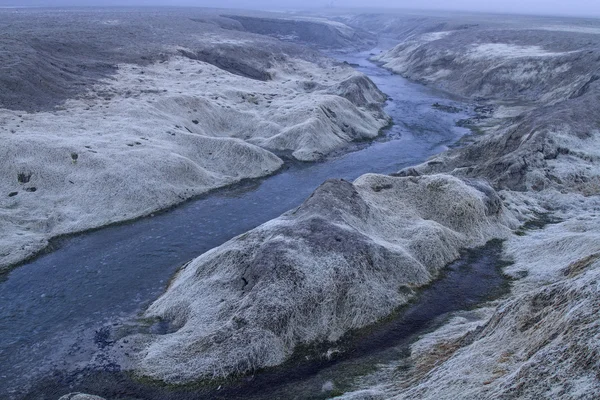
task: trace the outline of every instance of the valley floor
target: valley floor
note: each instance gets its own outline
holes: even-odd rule
[[[596,398],[600,393],[600,112],[600,23],[594,20],[557,20],[528,17],[442,16],[349,13],[330,17],[334,22],[305,18],[298,34],[310,42],[315,30],[346,46],[353,34],[362,46],[378,35],[400,44],[372,57],[393,72],[477,104],[477,115],[457,122],[474,133],[460,146],[390,175],[366,174],[351,182],[335,179],[326,181],[298,207],[203,254],[183,266],[171,280],[165,292],[144,310],[147,331],[120,332],[102,356],[141,379],[177,385],[231,377],[283,364],[304,348],[338,341],[347,332],[373,325],[410,301],[465,249],[480,246],[493,239],[503,239],[503,258],[512,263],[502,271],[513,280],[509,294],[477,308],[449,315],[447,324],[415,340],[407,354],[383,365],[352,384],[343,399],[377,399]],[[286,160],[313,161],[354,141],[375,138],[389,121],[382,108],[386,96],[367,78],[343,64],[255,32],[288,39],[289,20],[246,16],[237,19],[212,15],[201,22],[207,32],[195,45],[163,43],[167,56],[142,65],[123,64],[91,92],[87,91],[57,110],[25,114],[14,109],[3,109],[6,170],[1,186],[7,193],[0,222],[7,235],[0,249],[5,267],[41,248],[49,237],[148,213],[217,186],[274,173]],[[433,105],[440,112],[459,112],[449,101]],[[336,395],[336,382],[330,382],[322,396]],[[91,185],[98,178],[104,190]]]

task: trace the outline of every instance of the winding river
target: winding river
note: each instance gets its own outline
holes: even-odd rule
[[[112,390],[106,396],[128,392],[127,383],[103,383],[99,374],[93,381],[81,379],[95,354],[94,365],[102,365],[97,356],[98,350],[110,346],[112,333],[125,328],[152,301],[164,290],[169,279],[180,265],[208,250],[299,205],[316,187],[330,177],[352,180],[365,173],[390,173],[421,162],[456,142],[467,131],[456,127],[456,122],[467,115],[469,107],[443,94],[408,81],[369,62],[367,53],[342,57],[371,78],[390,98],[385,109],[395,122],[383,137],[367,145],[359,145],[351,152],[315,164],[291,164],[277,174],[262,180],[247,182],[212,193],[151,217],[78,235],[55,242],[53,251],[11,272],[0,284],[0,398],[56,399],[74,389],[81,389]],[[490,274],[490,286],[498,287],[502,280],[494,269],[495,261],[481,262],[497,250],[489,249],[478,252],[482,274]],[[295,366],[299,376],[317,376],[332,366],[312,362],[309,367]],[[265,373],[266,383],[254,385],[260,392],[275,385],[268,376],[285,383],[286,372]],[[310,390],[298,389],[301,398],[319,396],[321,383],[313,383]],[[450,114],[431,107],[437,102],[463,109],[462,113]],[[355,354],[357,360],[373,351],[358,351],[361,345],[359,340],[348,354]],[[428,314],[427,320],[470,303],[465,300],[452,309]],[[234,398],[236,391],[251,393],[242,384],[228,394]],[[391,347],[389,338],[372,348]],[[475,299],[484,299],[487,291],[472,294]],[[296,379],[291,379],[297,387],[305,387]],[[214,388],[208,398],[218,397]],[[188,398],[180,393],[172,398]],[[103,370],[110,370],[111,365],[103,365]],[[410,332],[401,335],[405,340]],[[337,364],[343,364],[343,356]]]

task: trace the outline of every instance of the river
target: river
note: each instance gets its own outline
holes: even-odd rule
[[[439,92],[408,81],[369,62],[367,53],[342,57],[367,75],[390,97],[384,110],[393,118],[394,124],[383,137],[369,144],[358,145],[351,152],[312,164],[291,164],[275,175],[264,179],[247,182],[214,192],[154,216],[70,237],[53,243],[54,250],[12,271],[0,285],[0,367],[0,398],[34,398],[55,399],[68,392],[74,381],[64,379],[75,371],[85,370],[91,358],[108,343],[105,336],[134,320],[141,311],[164,290],[169,279],[179,266],[202,253],[299,205],[317,187],[330,177],[352,180],[365,173],[393,173],[404,167],[419,163],[444,150],[468,131],[456,126],[456,121],[466,116],[470,107]],[[454,115],[432,107],[434,103],[457,107],[466,111]]]

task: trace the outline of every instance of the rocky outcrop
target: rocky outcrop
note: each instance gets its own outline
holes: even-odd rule
[[[599,68],[596,41],[584,42],[574,33],[552,34],[543,30],[485,29],[478,26],[468,29],[436,31],[414,36],[387,52],[376,57],[386,67],[408,78],[436,86],[453,93],[474,98],[489,100],[532,102],[539,104],[553,104],[586,91],[586,87],[597,78]]]
[[[364,327],[386,316],[411,298],[415,290],[431,281],[446,264],[458,257],[460,248],[480,245],[492,238],[506,236],[513,221],[506,215],[496,193],[482,182],[467,182],[445,175],[403,178],[366,174],[353,183],[329,180],[298,208],[200,256],[180,270],[163,296],[150,306],[144,315],[168,327],[160,334],[128,337],[122,343],[134,357],[132,368],[138,374],[172,383],[181,383],[242,373],[283,363],[292,355],[298,346],[335,342],[350,330]]]

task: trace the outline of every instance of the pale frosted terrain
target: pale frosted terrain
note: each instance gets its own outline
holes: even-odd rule
[[[546,32],[534,29],[531,35],[527,32],[520,36],[511,30],[472,31],[468,29],[445,31],[443,35],[434,36],[430,33],[412,36],[391,50],[376,57],[387,68],[406,77],[430,84],[456,94],[489,100],[545,103],[549,104],[559,102],[570,96],[593,79],[596,71],[595,44],[571,42],[566,38],[556,42],[546,39],[543,45],[539,45],[540,40],[536,36],[543,36]]]
[[[552,30],[584,35],[562,37],[553,44],[547,38],[544,45],[528,45],[526,33],[495,31],[496,38],[507,36],[506,43],[486,43],[487,32],[470,31],[471,39],[463,32],[444,35],[439,44],[418,36],[379,57],[389,68],[412,77],[465,95],[486,97],[494,112],[477,125],[487,133],[474,139],[474,143],[463,149],[451,150],[419,166],[401,171],[399,176],[421,176],[444,172],[463,177],[485,177],[499,191],[507,210],[522,221],[540,218],[556,221],[537,229],[525,227],[504,244],[505,257],[515,262],[504,271],[515,279],[510,296],[471,312],[459,313],[444,326],[412,344],[410,358],[383,366],[361,384],[364,388],[341,397],[347,399],[501,399],[506,398],[535,399],[595,399],[600,392],[599,336],[600,212],[600,135],[598,115],[600,88],[597,83],[597,39],[592,39],[592,28],[565,27]],[[468,61],[456,58],[456,47],[470,50]],[[575,48],[585,41],[585,49]]]
[[[120,63],[111,77],[102,79],[89,89],[52,110],[32,112],[0,109],[2,147],[0,155],[0,193],[0,229],[4,233],[0,241],[0,270],[43,249],[50,238],[150,214],[205,192],[249,178],[258,178],[274,173],[283,165],[283,156],[303,161],[316,161],[333,151],[343,149],[351,142],[375,138],[388,122],[380,107],[386,98],[368,79],[348,66],[314,55],[307,57],[293,47],[269,50],[274,40],[209,31],[194,36],[187,47],[163,45],[162,60],[147,64]],[[127,22],[111,21],[122,26]],[[289,55],[293,49],[299,56]]]
[[[510,298],[476,311],[457,316],[441,329],[423,337],[411,346],[411,359],[402,363],[404,370],[401,374],[391,365],[383,369],[378,377],[372,378],[380,382],[376,387],[343,396],[349,399],[381,398],[416,399],[548,398],[581,399],[594,398],[600,390],[600,383],[597,376],[599,350],[598,345],[600,293],[598,282],[600,270],[600,222],[598,216],[581,215],[523,237],[515,237],[506,243],[506,253],[516,262],[506,271],[520,279],[515,283]]]
[[[467,53],[467,57],[477,60],[478,59],[497,59],[508,60],[518,58],[523,58],[558,57],[570,54],[572,52],[551,52],[546,50],[539,46],[525,46],[502,43],[486,43],[484,44],[474,45],[471,51]],[[440,39],[453,32],[444,32],[446,34],[433,40]],[[568,70],[568,65],[562,68]],[[423,39],[428,41],[428,38]]]
[[[176,383],[223,377],[284,363],[299,346],[332,343],[350,330],[372,324],[408,301],[464,248],[478,246],[493,238],[504,238],[504,257],[514,263],[504,270],[513,280],[510,294],[473,310],[456,313],[441,328],[424,335],[411,345],[409,357],[386,364],[356,384],[357,390],[341,397],[348,399],[396,399],[597,398],[600,392],[599,282],[600,268],[600,98],[598,26],[580,25],[532,24],[525,17],[504,23],[493,18],[445,20],[439,17],[381,15],[345,16],[339,19],[403,42],[377,58],[393,71],[477,102],[487,110],[469,124],[478,129],[468,146],[449,151],[394,176],[366,175],[353,182],[327,181],[303,205],[194,259],[179,271],[164,294],[147,309],[144,316],[158,327],[153,333],[125,337],[112,355],[121,366],[140,376]],[[15,211],[25,196],[54,193],[50,203],[71,207],[74,197],[91,220],[107,216],[93,204],[123,204],[139,211],[144,202],[128,203],[130,196],[152,197],[151,204],[189,196],[183,188],[232,182],[249,173],[260,176],[280,168],[284,154],[303,161],[321,158],[320,148],[336,150],[352,140],[372,137],[386,121],[377,106],[383,97],[370,83],[347,69],[306,55],[283,63],[275,57],[267,65],[252,57],[232,66],[230,55],[243,40],[232,34],[215,53],[187,45],[165,47],[174,57],[134,66],[125,63],[105,86],[112,101],[86,96],[67,102],[64,110],[34,114],[6,111],[6,129],[32,129],[27,142],[13,139],[20,162],[9,164],[11,185],[27,161],[41,169],[19,188],[37,187],[37,192],[19,192],[3,210],[9,229],[31,219],[31,229],[21,231],[30,244],[65,221],[65,217],[30,214],[37,207],[48,212],[55,208],[31,197],[28,214]],[[116,190],[99,197],[96,187],[74,188],[84,179],[94,182],[96,166],[112,175]],[[49,118],[62,115],[72,126],[66,139]],[[132,159],[137,154],[160,154],[155,164],[143,165]],[[73,148],[79,127],[104,135],[88,135]],[[202,77],[210,91],[195,96],[196,77]],[[221,151],[235,153],[236,158],[219,157],[219,162],[202,163]],[[40,145],[44,132],[51,132],[54,146]],[[244,27],[227,19],[215,19],[217,26]],[[89,118],[68,118],[72,109]],[[245,121],[261,128],[247,133]],[[136,190],[130,181],[144,175]],[[248,91],[233,87],[242,80]],[[251,171],[231,173],[242,165]],[[109,120],[105,110],[121,117]],[[93,189],[94,201],[83,200]],[[225,75],[224,66],[238,75]]]
[[[251,32],[273,36],[285,41],[289,41],[312,44],[317,43],[323,48],[362,47],[371,48],[377,44],[376,36],[363,30],[358,30],[340,22],[320,17],[310,17],[299,15],[292,17],[286,17],[279,15],[275,18],[261,17],[254,15],[228,15],[227,17],[239,22],[242,27]],[[298,21],[304,22],[300,25]]]
[[[291,356],[297,346],[338,340],[348,331],[374,323],[408,301],[418,288],[430,282],[447,263],[458,258],[460,248],[480,246],[492,238],[506,237],[517,222],[505,214],[499,196],[488,186],[479,182],[465,182],[447,175],[401,178],[378,175],[364,175],[352,183],[344,181],[328,181],[298,208],[206,253],[185,266],[179,271],[164,295],[150,306],[143,317],[157,320],[169,327],[163,334],[128,337],[121,342],[125,352],[136,355],[131,363],[122,359],[119,364],[133,369],[138,374],[172,383],[182,383],[208,378],[218,378],[281,364]]]

